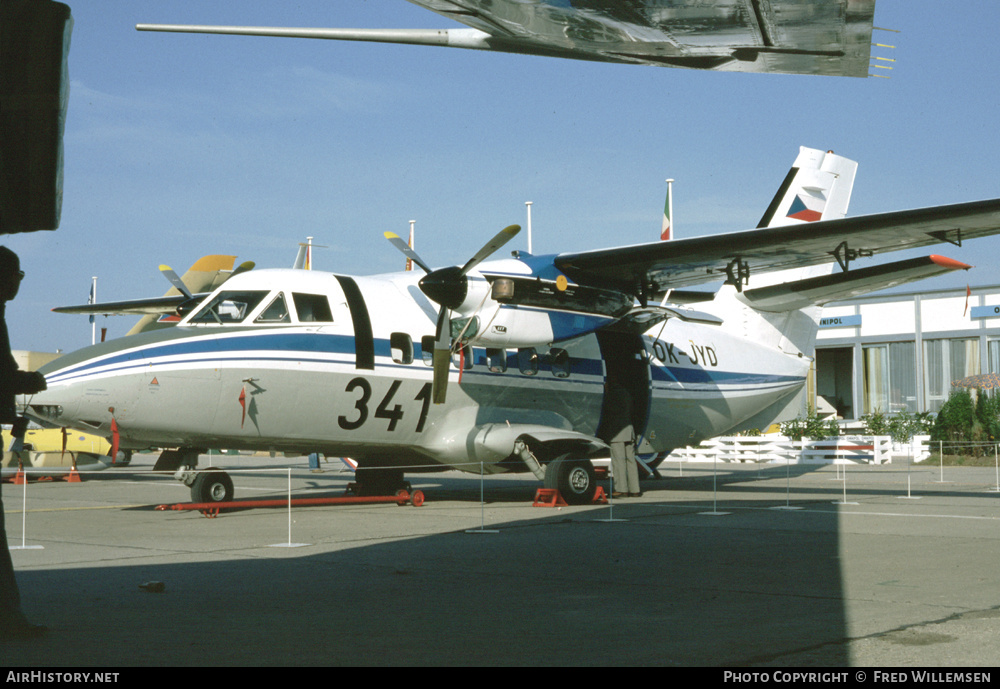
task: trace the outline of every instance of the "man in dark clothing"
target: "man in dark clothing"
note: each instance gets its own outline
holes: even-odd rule
[[[6,303],[16,297],[23,276],[17,255],[6,247],[0,246],[0,423],[16,425],[11,436],[16,436],[20,425],[20,437],[23,438],[24,426],[17,423],[15,400],[16,394],[33,394],[46,388],[44,376],[36,372],[24,372],[19,370],[11,352],[9,338],[5,320]],[[14,575],[7,539],[2,494],[0,492],[0,639],[23,638],[37,636],[45,632],[45,628],[30,624],[21,610],[19,590]]]
[[[605,385],[604,414],[602,421],[603,439],[609,444],[611,452],[612,472],[614,483],[613,497],[638,497],[641,493],[635,453],[635,436],[632,418],[632,403],[630,394],[621,384],[609,380]]]

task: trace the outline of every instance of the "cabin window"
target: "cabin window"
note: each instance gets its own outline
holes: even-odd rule
[[[256,323],[290,323],[290,318],[286,302],[282,293],[279,293],[275,298],[255,320]]]
[[[249,290],[245,291],[223,291],[217,295],[191,319],[190,323],[225,324],[242,322],[259,304],[269,293],[265,290]]]
[[[404,333],[395,332],[390,334],[390,341],[391,353],[394,363],[408,365],[412,363],[414,358],[414,352],[412,339],[409,335]]]
[[[549,352],[548,356],[553,376],[560,378],[568,378],[570,375],[570,357],[566,350],[559,348],[552,348]]]
[[[298,317],[299,322],[333,322],[334,320],[327,295],[311,294],[293,293],[293,300]]]
[[[435,336],[425,336],[421,338],[422,357],[423,363],[427,366],[433,366],[433,354],[435,342]]]
[[[538,370],[538,355],[535,348],[520,348],[518,351],[518,363],[520,372],[524,375],[532,376],[537,374]]]
[[[487,348],[486,353],[488,367],[490,372],[495,373],[505,373],[507,370],[507,364],[506,349],[501,349]]]

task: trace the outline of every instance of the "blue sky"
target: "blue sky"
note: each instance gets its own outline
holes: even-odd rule
[[[679,237],[749,229],[755,225],[802,145],[833,150],[859,162],[850,215],[1000,197],[997,116],[1000,111],[1000,46],[995,39],[1000,5],[982,0],[877,0],[875,23],[902,33],[876,32],[876,40],[896,46],[891,80],[732,74],[607,64],[449,49],[311,40],[147,33],[134,31],[136,22],[335,27],[451,28],[456,24],[402,0],[195,3],[164,0],[70,2],[75,22],[69,58],[71,89],[65,136],[64,200],[60,230],[3,238],[19,254],[27,274],[18,300],[7,307],[14,348],[70,351],[91,342],[87,317],[50,314],[51,307],[85,302],[92,276],[97,275],[99,301],[159,295],[169,286],[156,269],[163,262],[182,272],[201,255],[230,253],[263,267],[289,267],[306,235],[328,248],[315,251],[316,268],[355,275],[396,271],[404,260],[382,237],[387,229],[405,236],[410,218],[417,220],[417,249],[432,266],[462,263],[502,226],[525,221],[525,201],[531,200],[535,253],[593,249],[656,239],[668,176],[676,179],[674,210]],[[922,283],[930,288],[998,283],[997,239],[939,248],[939,252],[978,267],[966,275]],[[99,318],[112,338],[125,333],[134,317]]]

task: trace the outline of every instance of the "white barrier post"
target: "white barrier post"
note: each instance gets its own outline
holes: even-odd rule
[[[499,533],[499,530],[494,529],[488,530],[485,529],[485,508],[484,485],[484,464],[482,460],[480,462],[480,478],[481,526],[477,529],[467,529],[465,533]]]
[[[13,550],[44,549],[44,546],[38,545],[29,546],[25,544],[26,534],[26,517],[27,513],[26,506],[26,500],[27,488],[29,481],[26,473],[24,476],[22,503],[22,541],[20,546],[9,546],[8,549]]]
[[[731,514],[728,512],[718,512],[717,507],[717,452],[713,459],[713,510],[710,512],[703,512],[699,514],[718,516]]]
[[[998,460],[998,446],[995,444],[994,448],[995,452],[995,458],[996,480],[996,486],[990,489],[990,492],[1000,492],[1000,460]]]
[[[911,476],[912,456],[911,452],[912,448],[912,438],[910,443],[907,447],[907,496],[896,496],[901,499],[920,499],[922,496],[912,496],[911,491]]]
[[[939,478],[938,483],[949,483],[952,481],[945,481],[943,477],[943,441],[939,440]]]
[[[790,506],[790,462],[786,461],[786,505],[774,507],[773,509],[786,510],[798,510],[803,508],[800,506]]]
[[[274,544],[268,547],[286,547],[290,548],[297,547],[302,547],[308,545],[307,543],[292,543],[291,538],[292,512],[292,499],[291,476],[291,467],[287,467],[287,489],[288,499],[287,522],[288,540],[286,543]]]

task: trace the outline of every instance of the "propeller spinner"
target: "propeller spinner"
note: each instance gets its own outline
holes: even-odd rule
[[[450,311],[460,306],[465,300],[468,293],[468,273],[480,263],[501,248],[521,230],[520,225],[512,225],[503,229],[488,242],[462,267],[454,266],[433,270],[395,233],[385,232],[385,237],[398,249],[427,273],[418,283],[420,289],[427,297],[440,305],[436,326],[433,366],[432,401],[436,404],[445,403],[451,345],[450,328]]]

